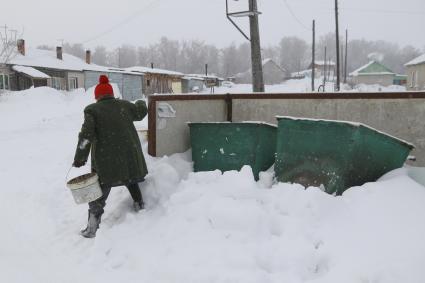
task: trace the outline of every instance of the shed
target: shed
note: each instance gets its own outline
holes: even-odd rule
[[[155,68],[151,68],[139,66],[134,66],[124,69],[128,72],[135,74],[143,74],[143,84],[144,94],[147,95],[157,93],[182,93],[182,77],[184,77],[183,73],[167,70]]]
[[[130,101],[141,99],[143,96],[143,79],[144,75],[141,73],[133,73],[120,69],[110,68],[93,65],[95,66],[87,67],[92,69],[90,70],[85,70],[85,88],[88,89],[97,85],[99,80],[100,75],[107,75],[111,83],[115,83],[118,87],[121,93],[123,99]]]
[[[377,84],[383,86],[389,86],[394,84],[394,80],[397,75],[391,70],[378,61],[370,61],[369,63],[359,68],[351,73],[350,74],[354,83],[357,84]]]

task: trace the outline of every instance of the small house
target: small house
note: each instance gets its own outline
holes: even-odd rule
[[[336,66],[335,62],[334,62],[330,60],[326,61],[315,61],[314,64],[315,77],[323,77],[325,76],[330,79],[334,77]],[[310,78],[311,76],[311,71],[313,68],[313,64],[311,63],[308,68],[309,71],[310,69]]]
[[[394,85],[396,80],[400,81],[401,76],[397,78],[397,74],[381,63],[377,61],[370,61],[369,63],[359,68],[351,73],[350,74],[351,79],[354,84],[365,84],[369,85],[376,84],[383,86],[387,86]]]
[[[74,56],[62,52],[62,47],[57,47],[55,51],[26,48],[24,40],[18,40],[17,51],[5,64],[8,68],[9,86],[9,90],[23,90],[30,87],[47,86],[61,90],[72,90],[84,86],[84,75],[82,67],[82,60]]]
[[[135,74],[143,74],[143,86],[144,94],[147,95],[157,93],[182,93],[182,79],[185,75],[183,73],[172,71],[155,68],[151,68],[139,66],[135,66],[124,69],[128,72]]]
[[[264,83],[269,85],[282,83],[288,76],[287,70],[280,66],[273,60],[273,59],[269,58],[262,61],[263,73],[263,77]],[[252,73],[251,69],[246,71],[235,75],[237,83],[252,83]]]
[[[425,90],[425,54],[422,55],[405,64],[406,70],[407,68],[407,83],[406,85],[408,90]]]
[[[187,75],[183,77],[182,78],[182,92],[185,93],[197,93],[204,90],[205,88],[205,82],[204,78],[196,76]]]

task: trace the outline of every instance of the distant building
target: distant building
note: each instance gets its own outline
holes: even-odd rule
[[[315,77],[323,77],[326,73],[326,77],[330,79],[334,77],[336,65],[334,62],[329,60],[330,61],[315,61],[314,66],[315,73]],[[311,76],[311,71],[313,67],[313,64],[311,63],[308,68],[309,71],[310,69],[310,78]]]
[[[350,74],[351,79],[354,84],[368,84],[366,85],[377,84],[383,86],[388,86],[396,84],[404,84],[406,80],[405,76],[397,74],[381,63],[376,61],[370,61],[369,63],[359,68],[351,73]]]
[[[144,80],[143,84],[144,94],[146,95],[158,93],[158,94],[165,93],[182,93],[182,79],[185,75],[183,73],[155,68],[144,67],[140,66],[136,66],[124,69],[128,72],[142,74],[144,75]]]
[[[280,66],[272,59],[268,58],[263,60],[262,64],[263,68],[263,73],[264,83],[269,85],[272,84],[278,84],[282,82],[287,78],[289,74],[284,68]],[[235,83],[252,83],[252,75],[251,68],[245,72],[241,73],[235,75]]]
[[[425,90],[425,54],[422,55],[407,63],[405,66],[407,70],[407,89],[410,90]]]
[[[143,74],[128,72],[124,70],[117,69],[91,64],[90,51],[86,51],[86,61],[74,56],[62,52],[62,47],[57,47],[56,51],[35,49],[26,49],[24,40],[18,40],[17,49],[15,53],[7,62],[0,66],[0,90],[10,90],[14,91],[27,89],[31,87],[37,87],[46,86],[61,90],[66,90],[68,91],[79,88],[83,88],[88,89],[97,85],[99,76],[103,74],[109,76],[110,82],[117,85],[120,91],[122,98],[128,100],[134,100],[142,98],[142,88]]]

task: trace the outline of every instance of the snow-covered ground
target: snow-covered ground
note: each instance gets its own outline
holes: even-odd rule
[[[266,85],[265,88],[266,92],[271,93],[311,92],[311,78],[305,78],[303,79],[296,79],[288,80],[280,84],[272,85]],[[344,92],[397,92],[406,91],[406,87],[402,86],[396,86],[396,85],[385,87],[378,85],[357,85],[353,88],[346,84],[342,84],[340,89]],[[252,92],[252,84],[234,84],[230,87],[226,86],[220,87],[215,88],[214,92],[217,94],[228,93],[248,93]],[[335,85],[333,82],[327,82],[325,89],[328,92],[333,92]],[[324,79],[316,79],[315,83],[316,91],[322,84]],[[206,94],[210,93],[210,89],[203,89],[202,93]],[[322,87],[319,91],[323,91]]]
[[[1,217],[0,240],[0,282],[168,282],[219,283],[223,282],[264,283],[280,282],[349,283],[423,283],[425,276],[425,188],[408,177],[406,169],[397,170],[379,181],[350,189],[341,197],[330,196],[316,188],[305,189],[295,184],[274,184],[270,173],[263,173],[260,181],[255,183],[250,167],[245,167],[239,172],[213,172],[193,173],[190,152],[159,158],[146,157],[150,172],[142,189],[148,208],[138,214],[132,213],[130,196],[123,187],[114,188],[110,196],[99,232],[95,239],[84,239],[77,233],[87,223],[86,205],[76,206],[65,185],[66,174],[72,162],[84,106],[94,101],[92,96],[81,90],[70,93],[61,93],[48,88],[39,88],[0,96],[0,213]],[[88,168],[71,170],[72,177]]]

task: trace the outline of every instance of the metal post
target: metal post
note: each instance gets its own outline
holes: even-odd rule
[[[257,0],[249,0],[249,10],[253,13],[249,16],[250,24],[250,28],[251,50],[252,70],[252,74],[253,92],[264,92],[264,85],[262,65],[261,48],[260,41],[259,28],[257,8]]]
[[[312,79],[311,86],[313,93],[315,90],[315,20],[313,20],[312,31],[313,31],[312,48]]]
[[[327,69],[327,48],[325,45],[324,61],[324,73],[323,71],[324,76],[323,80],[323,84],[326,85]]]
[[[348,67],[347,69],[348,55],[348,31],[346,28],[346,37],[345,54],[345,64],[344,79],[344,83],[347,83],[347,71]]]
[[[205,76],[208,76],[208,64],[205,64]]]
[[[338,8],[338,0],[335,0],[335,11],[336,29],[336,68],[337,78],[336,87],[336,91],[340,91],[340,56],[339,51],[340,47],[339,42],[339,27]]]

